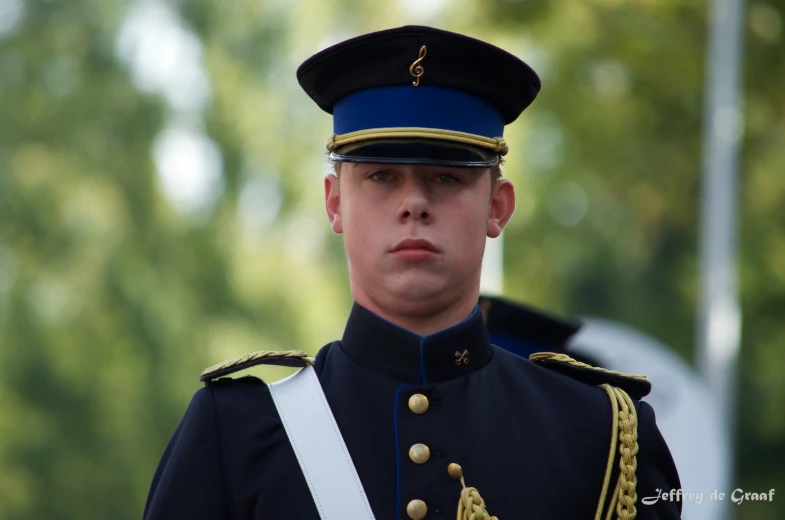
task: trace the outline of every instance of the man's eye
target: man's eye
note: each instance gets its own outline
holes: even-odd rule
[[[380,172],[375,172],[369,177],[375,180],[382,181],[388,180],[390,177],[390,173],[385,171],[378,171]]]
[[[437,178],[440,183],[448,184],[453,183],[458,181],[458,178],[450,174],[440,174]]]

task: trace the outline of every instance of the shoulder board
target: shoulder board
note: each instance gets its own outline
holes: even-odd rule
[[[250,367],[263,364],[268,365],[295,367],[302,367],[314,364],[314,358],[302,351],[289,350],[291,351],[260,351],[247,354],[240,357],[217,364],[206,369],[202,373],[199,380],[206,384],[214,379],[237,372]]]
[[[576,360],[562,353],[541,352],[530,355],[529,360],[539,365],[552,369],[586,383],[597,386],[608,384],[618,387],[627,392],[631,398],[638,400],[650,393],[651,389],[651,382],[644,376],[624,373],[593,366]]]

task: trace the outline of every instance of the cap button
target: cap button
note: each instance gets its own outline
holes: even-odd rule
[[[423,414],[428,410],[429,406],[429,400],[425,395],[421,394],[413,394],[409,399],[409,407],[412,412],[416,414]]]
[[[407,506],[407,513],[409,517],[413,520],[421,520],[426,517],[427,511],[427,506],[425,502],[418,499],[416,499],[409,502]]]
[[[429,460],[430,456],[430,450],[428,446],[424,444],[418,443],[410,447],[409,453],[410,459],[417,464],[424,464]]]

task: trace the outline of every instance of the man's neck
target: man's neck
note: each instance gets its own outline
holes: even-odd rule
[[[365,293],[357,292],[354,296],[355,301],[361,306],[385,320],[413,333],[422,336],[427,336],[449,328],[460,323],[468,318],[476,308],[480,292],[474,295],[470,294],[452,305],[446,306],[422,304],[405,304],[394,310],[386,306],[377,303]]]

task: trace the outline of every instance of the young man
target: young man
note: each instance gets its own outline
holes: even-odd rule
[[[491,345],[478,304],[481,264],[486,238],[499,236],[516,206],[513,185],[498,175],[501,158],[507,151],[502,132],[534,99],[540,88],[539,78],[526,64],[503,50],[464,36],[424,27],[405,27],[361,36],[322,51],[300,65],[297,78],[308,95],[334,118],[334,135],[327,144],[337,171],[325,179],[325,206],[332,230],[344,237],[354,303],[342,339],[322,347],[313,362],[297,352],[257,353],[209,369],[201,376],[207,387],[198,391],[169,444],[153,480],[145,512],[145,519],[330,519],[325,501],[352,503],[365,500],[365,517],[390,520],[458,517],[515,519],[636,517],[641,520],[679,518],[680,504],[662,500],[649,507],[636,499],[679,488],[679,480],[668,449],[657,428],[652,408],[640,400],[650,389],[645,378],[593,369],[556,354],[537,355],[530,361]],[[281,405],[278,387],[250,377],[221,378],[256,363],[304,363],[315,375],[329,407],[305,415],[305,442],[287,418],[293,409]],[[308,464],[303,459],[324,436],[349,450],[342,459],[329,447]],[[328,409],[338,427],[330,428],[315,417]],[[319,483],[314,475],[332,471],[335,463],[335,483]],[[314,406],[315,397],[294,404],[306,408]],[[334,485],[332,495],[317,492]]]

